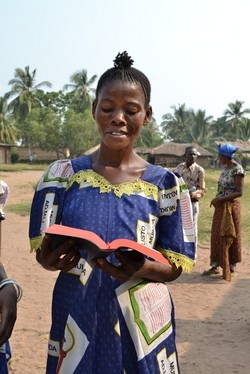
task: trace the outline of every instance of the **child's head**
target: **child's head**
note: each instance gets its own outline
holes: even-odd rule
[[[118,80],[126,82],[131,82],[140,85],[144,94],[145,98],[145,107],[148,107],[150,102],[151,90],[150,82],[144,73],[137,69],[132,67],[133,61],[126,51],[122,53],[118,53],[114,61],[114,66],[103,73],[98,82],[96,92],[96,98],[98,101],[98,96],[101,90],[106,84],[112,82],[110,81]]]

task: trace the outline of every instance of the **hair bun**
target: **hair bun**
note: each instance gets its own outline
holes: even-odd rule
[[[123,52],[118,54],[116,57],[114,61],[114,67],[121,69],[129,69],[133,64],[134,60],[133,60],[130,55],[129,57],[127,51],[125,51]]]

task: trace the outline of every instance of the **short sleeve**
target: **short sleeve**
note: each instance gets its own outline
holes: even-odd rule
[[[233,169],[233,175],[240,175],[244,176],[245,173],[243,167],[239,164],[237,164]]]
[[[170,262],[175,264],[177,267],[181,266],[186,271],[191,271],[194,265],[196,257],[194,239],[194,226],[193,221],[192,208],[189,193],[187,187],[182,178],[172,172],[168,171],[164,176],[159,186],[159,208],[160,212],[159,225],[159,237],[157,243],[157,248]]]
[[[49,166],[42,176],[37,185],[33,199],[31,209],[29,229],[29,233],[31,252],[36,250],[40,246],[43,236],[42,231],[54,223],[60,223],[62,215],[64,197],[68,182],[74,173],[70,160],[59,160]]]

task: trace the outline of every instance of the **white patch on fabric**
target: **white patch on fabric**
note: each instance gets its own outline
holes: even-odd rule
[[[180,197],[179,194],[179,190],[177,186],[175,186],[169,189],[159,191],[159,204],[160,216],[169,216],[174,212],[176,211],[177,205],[177,199],[178,201]]]
[[[142,359],[153,350],[170,335],[173,331],[171,320],[172,305],[167,285],[163,283],[142,281],[141,279],[136,281],[130,281],[126,282],[117,288],[116,292],[119,304],[131,336],[137,354],[138,360]]]
[[[43,206],[42,210],[41,229],[40,227],[41,234],[43,230],[48,227],[55,223],[58,210],[58,206],[53,204],[54,202],[55,194],[53,193],[47,193],[45,197]]]
[[[154,245],[156,237],[156,233],[155,228],[159,218],[151,214],[149,214],[149,220],[150,221],[146,222],[139,220],[137,222],[136,235],[137,233],[137,242],[144,245],[152,248]]]
[[[49,338],[48,347],[48,355],[55,357],[59,357],[60,353],[60,345],[59,341],[54,340],[50,339]]]
[[[178,374],[179,372],[178,368],[177,361],[176,353],[173,353],[171,356],[167,357],[167,355],[166,348],[165,348],[157,354],[157,359],[159,367],[159,370],[161,374]]]
[[[38,191],[49,187],[66,188],[68,180],[71,178],[74,173],[74,171],[70,162],[65,160],[61,160],[54,163],[47,169],[40,180],[36,189]]]
[[[183,230],[183,237],[185,242],[194,242],[195,235],[194,230],[193,216],[191,200],[190,199],[188,190],[183,190],[181,193],[180,205],[181,207],[182,224]]]
[[[67,323],[65,328],[65,332],[64,341],[60,357],[58,363],[57,374],[66,374],[73,373],[82,359],[89,344],[89,341],[84,333],[79,327],[74,319],[69,314],[67,321]]]
[[[86,285],[91,274],[93,269],[92,268],[92,267],[88,262],[86,259],[84,262],[84,264],[79,280],[80,278],[80,282],[85,286]]]

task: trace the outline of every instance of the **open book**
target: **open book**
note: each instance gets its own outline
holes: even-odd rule
[[[53,224],[42,232],[53,235],[52,244],[52,249],[57,247],[64,242],[67,238],[74,238],[81,245],[81,249],[88,250],[90,254],[90,258],[94,259],[102,257],[106,257],[113,251],[124,248],[131,249],[136,251],[150,258],[162,263],[170,266],[169,261],[159,252],[151,248],[129,239],[124,239],[122,238],[116,239],[109,243],[107,243],[100,238],[97,234],[91,231],[79,229],[57,224]]]

